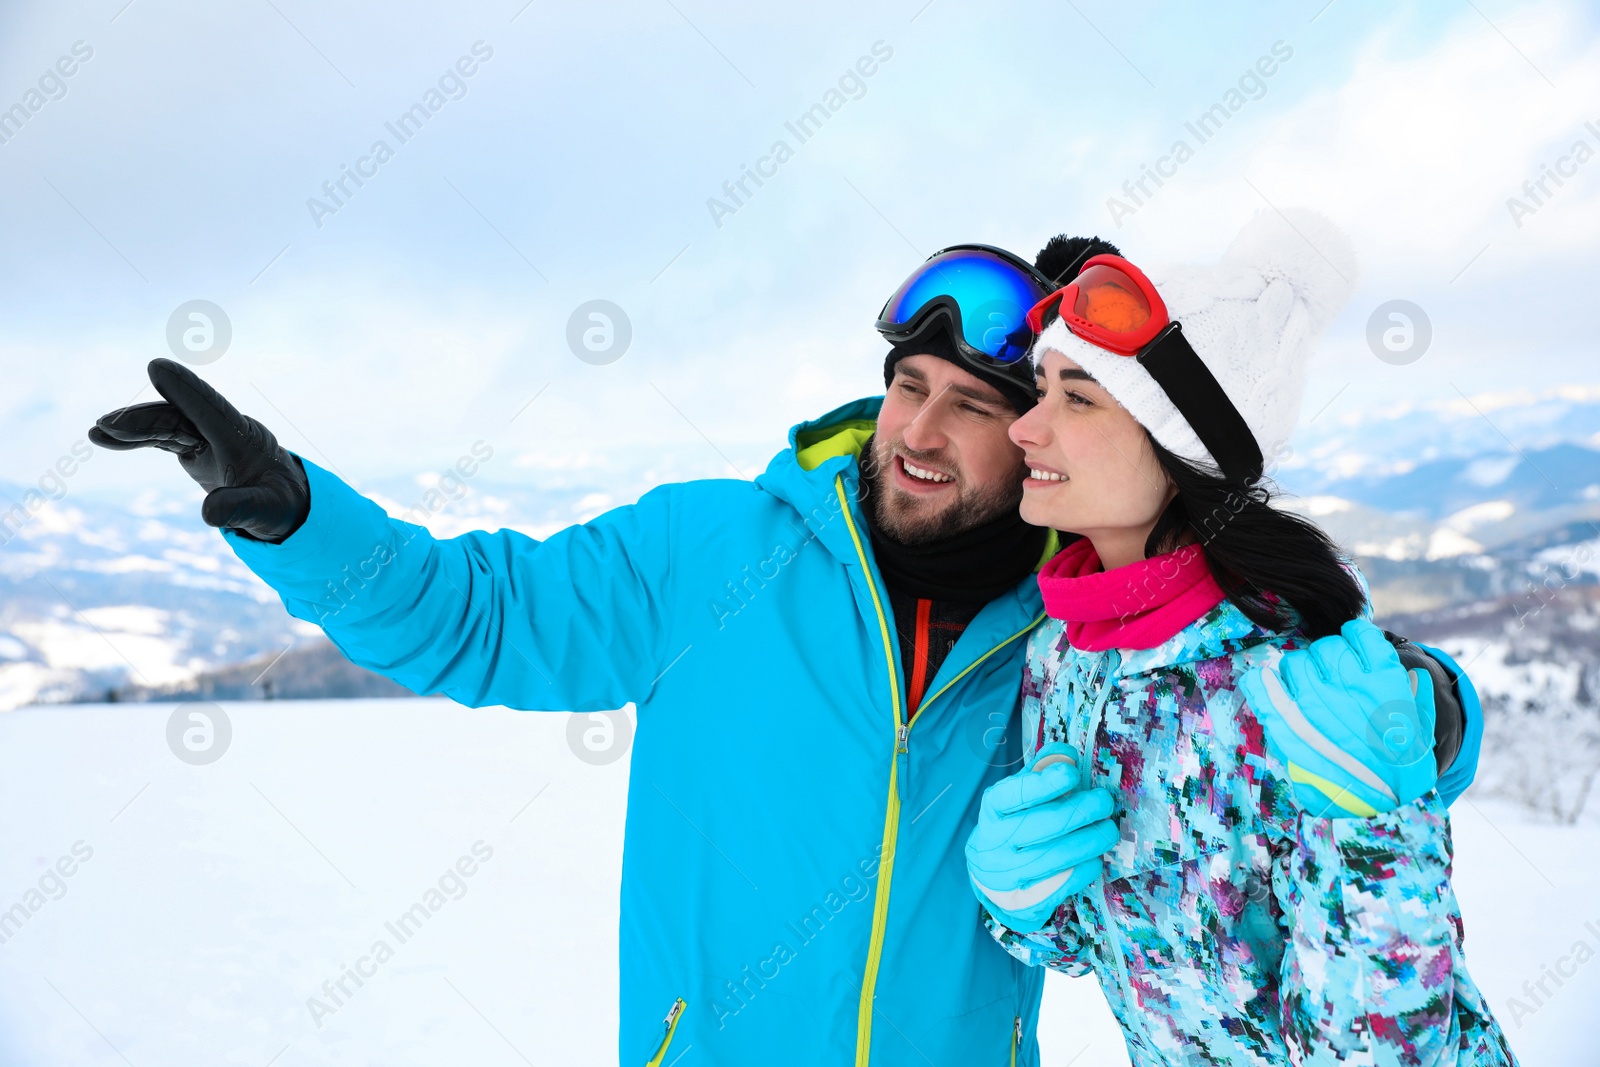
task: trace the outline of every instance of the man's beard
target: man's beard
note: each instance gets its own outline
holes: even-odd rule
[[[968,487],[961,481],[957,481],[955,501],[937,506],[896,486],[888,469],[896,452],[934,468],[952,468],[956,465],[946,461],[942,450],[923,452],[909,449],[900,441],[882,442],[874,435],[865,443],[860,460],[862,485],[861,502],[876,527],[901,545],[914,546],[933,544],[985,524],[1008,512],[1017,515],[1022,496],[1026,467],[1020,461],[1014,475],[987,486]]]

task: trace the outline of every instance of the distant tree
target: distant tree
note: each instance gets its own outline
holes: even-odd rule
[[[1485,732],[1480,780],[1485,793],[1506,797],[1566,824],[1574,824],[1583,813],[1600,772],[1600,703],[1595,702],[1592,669],[1578,669],[1576,679],[1545,678],[1536,692],[1516,697],[1498,694],[1484,694]]]

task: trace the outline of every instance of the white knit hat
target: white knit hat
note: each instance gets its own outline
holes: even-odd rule
[[[1259,212],[1236,237],[1219,265],[1146,271],[1187,341],[1237,409],[1268,463],[1285,446],[1298,416],[1308,361],[1317,339],[1347,302],[1357,279],[1356,255],[1348,238],[1324,216],[1304,209]],[[1221,466],[1155,379],[1136,359],[1112,353],[1076,337],[1059,316],[1044,329],[1033,348],[1035,366],[1045,350],[1056,350],[1082,366],[1169,451],[1219,472]]]

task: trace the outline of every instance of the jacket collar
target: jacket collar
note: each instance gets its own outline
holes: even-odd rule
[[[1204,660],[1228,656],[1238,651],[1274,639],[1278,634],[1255,623],[1229,600],[1224,599],[1205,614],[1159,645],[1148,649],[1121,649],[1117,672],[1120,676],[1127,677]]]
[[[868,564],[868,576],[883,589],[858,497],[860,474],[858,459],[862,446],[874,431],[883,396],[849,402],[816,419],[791,427],[788,447],[776,455],[754,484],[794,507],[806,525],[834,557],[847,566],[858,569],[861,560],[838,498],[840,486]],[[1042,616],[1042,598],[1036,581],[1031,577],[986,606],[968,629],[977,632],[991,629],[1015,632],[1024,622]],[[1057,539],[1052,532],[1040,565],[1057,551]]]
[[[848,564],[857,562],[857,552],[847,524],[843,519],[839,488],[843,489],[843,504],[849,506],[862,534],[860,511],[856,504],[859,475],[858,457],[863,444],[872,435],[883,397],[871,397],[845,404],[814,420],[798,424],[789,430],[789,446],[774,457],[764,472],[755,479],[756,486],[793,506],[809,529],[834,557]]]
[[[835,509],[824,513],[838,520],[836,480],[842,480],[846,500],[850,505],[863,538],[866,533],[863,518],[856,504],[860,478],[859,457],[862,447],[874,432],[883,397],[878,395],[849,402],[813,420],[794,425],[788,433],[789,447],[778,453],[754,482],[758,487],[791,504],[834,555],[844,561],[855,562],[855,548],[843,521],[827,522],[815,509],[833,504]],[[1051,530],[1038,566],[1042,567],[1060,548],[1057,533]],[[1025,599],[1030,608],[1040,600],[1036,583],[1027,581]]]

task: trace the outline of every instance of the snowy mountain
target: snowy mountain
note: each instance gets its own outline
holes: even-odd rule
[[[34,487],[0,484],[0,709],[67,700],[140,699],[186,691],[241,699],[273,689],[274,696],[390,695],[383,681],[327,658],[328,649],[316,628],[289,618],[277,599],[197,517],[201,493],[174,473],[172,491],[125,498],[76,492],[48,501]],[[1275,476],[1286,494],[1281,502],[1311,515],[1361,562],[1381,617],[1525,593],[1550,583],[1591,585],[1600,580],[1600,388],[1571,387],[1536,397],[1476,397],[1460,404],[1361,412],[1312,420]],[[652,454],[641,468],[637,455],[504,456],[469,480],[434,471],[407,478],[357,479],[357,487],[400,516],[448,537],[470,529],[510,527],[539,537],[634,499],[655,483],[692,477],[727,477],[731,470],[712,449]]]
[[[305,629],[287,618],[277,598],[241,565],[216,534],[201,524],[191,501],[145,495],[124,506],[73,497],[51,502],[6,524],[0,563],[0,707],[69,699],[131,682],[151,686],[180,682],[209,666],[278,651]],[[7,487],[10,501],[25,502],[24,489]]]
[[[234,698],[264,693],[270,681],[278,696],[393,696],[398,687],[325,655],[330,648],[316,627],[288,617],[277,596],[238,561],[221,536],[198,518],[203,494],[175,472],[173,492],[143,492],[130,501],[102,494],[69,493],[51,500],[36,487],[0,483],[0,711],[37,702],[149,698],[166,693],[203,692]],[[516,528],[538,538],[635,498],[664,477],[707,473],[692,469],[680,475],[672,457],[655,457],[651,467],[614,480],[601,474],[610,464],[601,457],[572,457],[565,463],[516,462],[529,480],[523,484],[454,477],[449,472],[362,481],[357,486],[396,516],[425,525],[440,537],[477,529]],[[235,674],[246,669],[251,677],[242,684]],[[271,674],[251,683],[271,663]]]
[[[1301,492],[1319,492],[1316,479],[1352,479],[1364,475],[1404,474],[1421,465],[1440,460],[1481,457],[1502,453],[1531,453],[1563,444],[1600,448],[1600,385],[1568,385],[1540,393],[1512,392],[1463,395],[1452,401],[1423,403],[1403,401],[1381,408],[1371,407],[1340,411],[1337,393],[1323,404],[1327,412],[1313,410],[1316,402],[1308,397],[1306,415],[1296,431],[1291,452],[1280,464]],[[1480,472],[1492,482],[1492,468]]]
[[[1337,472],[1315,470],[1287,475],[1305,510],[1349,540],[1360,554],[1400,558],[1444,558],[1475,553],[1572,522],[1600,520],[1600,450],[1570,443],[1524,452],[1502,451],[1432,460],[1395,472],[1340,477]]]
[[[1509,451],[1430,460],[1404,470],[1386,474],[1339,477],[1336,472],[1315,472],[1297,482],[1319,494],[1339,496],[1366,507],[1395,514],[1412,514],[1450,523],[1464,532],[1502,522],[1519,513],[1540,514],[1600,503],[1600,452],[1577,444],[1563,443],[1523,453]]]

